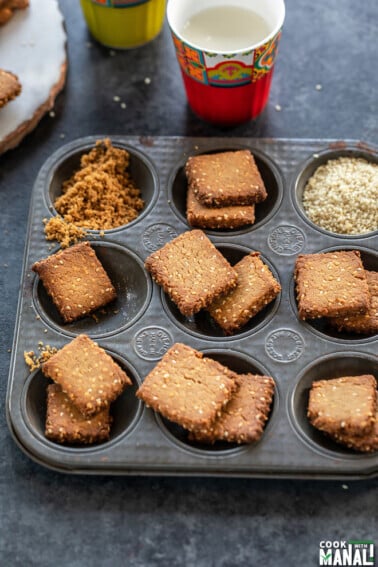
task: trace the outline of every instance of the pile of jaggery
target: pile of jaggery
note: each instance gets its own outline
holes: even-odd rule
[[[54,203],[54,207],[66,223],[75,225],[81,229],[104,230],[112,229],[129,223],[139,215],[144,206],[140,190],[136,185],[130,173],[130,154],[125,149],[114,147],[109,139],[98,140],[95,146],[89,153],[82,156],[80,163],[80,167],[68,180],[64,181],[61,194]],[[46,234],[54,231],[50,223],[54,222],[52,218],[45,226]],[[55,238],[59,241],[59,233]]]

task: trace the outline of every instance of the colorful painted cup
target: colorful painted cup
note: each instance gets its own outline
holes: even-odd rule
[[[221,125],[235,125],[257,117],[267,105],[278,45],[285,14],[284,0],[202,0],[198,2],[191,0],[168,0],[167,11],[167,18],[170,26],[177,57],[181,70],[189,104],[194,112],[204,120]],[[196,45],[185,37],[185,26],[189,19],[205,9],[224,5],[241,7],[252,10],[264,19],[269,31],[262,41],[248,45],[234,52],[226,51],[210,52],[201,45]],[[236,36],[239,31],[235,29]]]
[[[138,47],[154,39],[162,29],[165,15],[166,0],[80,0],[83,14],[89,29],[94,38],[104,45],[114,48],[124,49]]]

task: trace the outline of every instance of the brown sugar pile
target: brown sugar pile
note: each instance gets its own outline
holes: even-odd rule
[[[98,140],[95,146],[89,153],[82,156],[79,170],[74,173],[72,177],[63,183],[62,195],[56,199],[54,205],[57,211],[67,223],[71,223],[84,229],[103,230],[115,228],[128,223],[137,218],[144,205],[140,190],[136,187],[129,170],[130,156],[126,150],[113,147],[109,139]]]
[[[53,355],[57,352],[57,348],[49,345],[44,345],[42,341],[39,341],[38,346],[38,354],[33,351],[24,351],[24,358],[25,362],[29,368],[29,371],[32,372],[37,369]]]
[[[47,241],[55,240],[58,241],[63,249],[68,247],[72,244],[76,244],[78,241],[86,236],[87,232],[83,229],[71,223],[66,222],[62,217],[57,216],[50,219],[51,220],[43,219],[45,226],[44,230]]]

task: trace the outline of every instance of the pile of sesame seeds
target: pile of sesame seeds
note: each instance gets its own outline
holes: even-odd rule
[[[362,234],[378,230],[378,164],[361,158],[349,157],[340,157],[331,160],[319,167],[308,181],[303,192],[302,202],[305,213],[312,222],[322,228],[331,232],[346,235]]]

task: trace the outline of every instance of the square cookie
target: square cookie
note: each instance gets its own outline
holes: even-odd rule
[[[370,432],[363,435],[358,435],[346,434],[342,432],[333,433],[332,437],[335,441],[349,448],[359,452],[370,453],[378,451],[378,399],[377,401],[377,408],[375,418],[375,422]]]
[[[303,255],[299,255],[296,261],[294,276],[296,283],[296,292],[298,304],[299,319],[310,319],[322,317],[333,317],[354,315],[364,313],[368,310],[370,303],[370,294],[359,251],[341,251]]]
[[[233,266],[238,276],[238,282],[236,288],[218,298],[207,308],[210,314],[227,335],[230,335],[242,328],[248,321],[276,297],[281,290],[281,286],[274,277],[269,269],[261,260],[259,252],[252,252],[241,259],[238,263]]]
[[[313,383],[309,393],[308,416],[310,423],[316,428],[332,436],[340,434],[348,436],[363,435],[371,431],[375,420],[376,408],[376,381],[373,375],[360,375],[343,377],[326,380],[320,380]]]
[[[188,231],[180,235],[149,256],[145,262],[145,267],[151,274],[157,284],[161,286],[178,308],[183,315],[190,316],[207,306],[219,295],[228,291],[236,286],[237,278],[236,272],[203,232],[198,230]]]
[[[47,292],[51,297],[65,323],[71,322],[91,313],[99,308],[104,306],[116,298],[116,291],[107,274],[92,248],[88,242],[82,242],[35,263],[32,268],[39,276]]]
[[[190,439],[204,443],[213,443],[217,441],[224,441],[240,443],[250,443],[257,442],[262,436],[266,422],[269,416],[274,393],[274,382],[271,377],[249,374],[240,374],[237,379],[239,387],[230,400],[223,408],[220,414],[210,427],[195,430],[190,434]]]
[[[189,430],[205,427],[209,427],[224,404],[228,402],[237,387],[237,375],[226,367],[188,346],[177,342],[167,352],[145,379],[137,394],[149,407],[162,414],[166,418]]]
[[[255,220],[255,205],[216,207],[209,207],[205,206],[196,198],[192,186],[189,186],[187,193],[187,207],[186,212],[188,223],[193,227],[212,229],[234,229],[253,224]]]
[[[266,189],[252,154],[249,150],[237,150],[189,157],[186,163],[185,171],[189,185],[193,190],[196,197],[204,206],[217,207],[240,205],[252,205],[266,199],[267,195]]]
[[[368,286],[371,298],[370,305],[366,313],[361,315],[352,315],[335,318],[330,318],[329,323],[339,331],[351,332],[359,334],[373,334],[378,332],[378,272],[370,271],[365,271]]]
[[[81,444],[91,444],[105,441],[109,439],[111,420],[108,407],[91,417],[85,417],[81,413],[62,390],[58,384],[49,384],[47,388],[47,410],[46,417],[45,434],[47,438],[58,443]]]
[[[122,393],[125,387],[132,383],[129,377],[105,350],[85,335],[80,335],[67,344],[42,365],[42,370],[45,375],[60,385],[71,401],[84,416],[90,417],[105,408]]]

